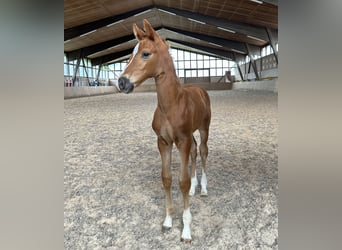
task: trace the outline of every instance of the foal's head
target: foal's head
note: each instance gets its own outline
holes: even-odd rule
[[[133,31],[138,43],[134,49],[133,53],[124,71],[118,80],[118,84],[121,91],[128,93],[132,92],[134,88],[138,86],[147,79],[151,77],[157,77],[161,73],[160,64],[163,63],[163,55],[169,55],[169,47],[165,41],[165,40],[160,37],[148,21],[144,19],[143,21],[144,25],[144,31],[135,24],[133,26]]]

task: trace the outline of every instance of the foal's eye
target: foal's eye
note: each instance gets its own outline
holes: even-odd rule
[[[142,52],[142,57],[143,59],[147,59],[151,54],[152,53],[146,52]]]

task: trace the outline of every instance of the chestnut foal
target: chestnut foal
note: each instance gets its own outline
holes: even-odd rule
[[[210,101],[208,94],[202,87],[187,85],[181,86],[176,74],[172,59],[169,53],[169,47],[165,41],[155,31],[148,21],[144,20],[144,31],[135,24],[133,26],[133,31],[135,36],[139,42],[135,48],[127,66],[118,81],[119,89],[126,93],[132,92],[134,88],[138,86],[148,78],[154,77],[156,85],[158,104],[154,116],[152,126],[158,137],[158,148],[161,156],[162,164],[162,178],[166,199],[166,215],[163,225],[163,230],[172,228],[172,210],[171,187],[172,180],[171,167],[171,158],[173,143],[177,146],[180,154],[181,160],[179,179],[179,184],[183,197],[184,203],[182,241],[191,242],[191,236],[190,225],[192,217],[190,212],[189,201],[189,195],[194,195],[197,184],[196,169],[197,144],[192,134],[198,129],[202,140],[199,148],[202,164],[201,191],[201,195],[207,196],[206,163],[208,152],[207,143],[211,116]],[[188,167],[189,155],[191,155],[191,181],[189,174]]]

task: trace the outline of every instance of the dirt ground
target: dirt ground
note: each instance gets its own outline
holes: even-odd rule
[[[278,249],[278,200],[277,137],[278,131],[277,94],[272,92],[227,90],[229,91],[209,91],[212,104],[212,119],[208,144],[209,148],[208,163],[208,197],[199,197],[200,187],[199,185],[194,196],[190,198],[192,217],[191,227],[193,240],[190,246],[180,242],[182,226],[182,198],[178,185],[178,170],[180,162],[176,146],[173,151],[173,182],[172,191],[174,206],[173,227],[169,232],[163,233],[161,227],[165,214],[164,193],[161,178],[161,162],[156,143],[156,137],[151,127],[153,113],[157,104],[156,93],[117,94],[64,100],[64,243],[65,249],[232,249]],[[199,154],[197,160],[199,180],[201,176]],[[199,136],[197,132],[195,136],[198,142]]]

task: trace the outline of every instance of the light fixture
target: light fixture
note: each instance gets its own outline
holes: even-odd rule
[[[231,49],[231,51],[243,54],[245,54],[245,52],[234,49]]]
[[[105,26],[109,27],[122,22],[125,20],[123,19],[118,21],[117,21],[113,23],[107,25]]]
[[[176,14],[162,9],[158,9],[158,10],[171,15],[176,15]]]
[[[93,30],[89,32],[85,33],[79,36],[82,37],[88,35],[97,31],[96,29],[94,30]]]
[[[221,27],[217,27],[217,29],[218,29],[232,33],[237,33],[235,31]]]
[[[188,20],[202,24],[207,24],[205,22],[199,21],[191,18],[187,18]]]
[[[150,9],[147,10],[136,14],[133,16],[138,16],[146,13],[152,10]]]
[[[259,4],[263,4],[263,1],[255,0],[249,0],[251,1]]]
[[[94,53],[93,53],[87,56],[89,56],[90,57],[100,53],[104,51],[99,51]]]
[[[265,42],[265,40],[252,36],[248,35],[246,36],[249,38],[263,42]]]
[[[199,41],[202,41],[200,39],[193,37],[191,37],[191,39]]]
[[[110,50],[117,47],[121,46],[121,44],[120,44],[107,48],[107,50]]]
[[[209,42],[209,44],[219,47],[223,47],[223,46],[215,43]]]
[[[63,42],[66,43],[72,40],[70,39],[67,40]]]

